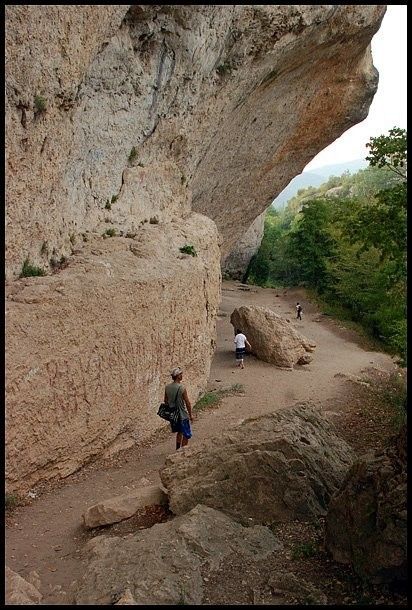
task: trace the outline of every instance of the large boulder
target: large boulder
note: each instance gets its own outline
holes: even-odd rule
[[[252,347],[252,352],[260,359],[284,368],[292,368],[296,364],[308,364],[311,360],[310,352],[314,351],[316,344],[297,332],[293,327],[290,322],[266,307],[258,306],[241,306],[232,312],[230,320],[235,329],[240,329],[247,337]]]
[[[100,536],[92,539],[85,547],[87,567],[77,589],[75,598],[77,605],[109,605],[125,598],[125,594],[139,605],[154,605],[201,604],[203,600],[203,578],[208,570],[216,570],[233,556],[246,558],[257,562],[282,547],[269,529],[261,526],[244,527],[220,512],[205,506],[197,506],[187,514],[165,523],[155,525],[149,529],[143,530],[126,539],[115,537]]]
[[[352,565],[359,575],[373,583],[405,583],[407,578],[407,471],[406,448],[406,427],[404,427],[394,443],[384,450],[368,454],[358,459],[349,471],[341,487],[331,500],[326,519],[326,531],[325,540],[326,546],[336,561]]]
[[[6,566],[5,573],[5,601],[6,605],[39,605],[43,596],[34,585]]]
[[[146,223],[135,237],[103,237],[94,234],[79,245],[65,268],[57,273],[43,277],[29,277],[6,283],[6,300],[6,393],[7,399],[6,477],[8,492],[23,494],[41,481],[69,476],[97,455],[108,456],[149,438],[167,424],[157,416],[157,409],[164,395],[164,385],[170,381],[170,368],[177,364],[183,367],[189,394],[195,400],[207,383],[214,344],[216,317],[220,295],[220,255],[215,224],[208,218],[192,213],[181,223]],[[189,240],[197,253],[195,257],[179,251]]]
[[[155,485],[142,488],[132,493],[114,497],[100,502],[88,508],[83,515],[83,522],[85,527],[89,528],[93,528],[118,522],[131,517],[139,510],[154,506],[163,506],[167,505],[168,501],[167,495],[160,486]]]
[[[190,510],[199,503],[219,509],[243,522],[255,522],[267,524],[298,519],[307,520],[326,514],[330,498],[340,486],[353,460],[353,452],[347,444],[335,434],[333,425],[308,405],[304,404],[248,420],[215,438],[212,443],[203,443],[168,456],[164,467],[160,472],[161,479],[169,494],[169,509],[178,516]]]

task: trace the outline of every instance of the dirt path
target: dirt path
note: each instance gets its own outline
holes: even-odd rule
[[[392,358],[384,354],[367,350],[360,346],[354,334],[346,331],[330,319],[320,314],[315,307],[306,302],[303,291],[280,291],[252,287],[245,291],[238,282],[223,282],[222,302],[217,324],[218,342],[209,377],[208,390],[228,388],[235,384],[242,384],[244,394],[226,396],[218,409],[205,410],[198,414],[194,423],[194,436],[191,444],[218,436],[223,429],[245,418],[258,415],[289,406],[301,400],[310,401],[337,418],[345,407],[345,375],[359,375],[369,367],[389,371],[395,368]],[[7,519],[6,532],[6,565],[26,578],[33,569],[40,575],[43,604],[73,604],[69,585],[81,577],[83,566],[80,558],[84,537],[81,518],[84,511],[99,500],[122,494],[146,484],[160,482],[159,473],[166,456],[174,450],[174,436],[162,433],[155,443],[140,449],[131,449],[109,463],[94,464],[50,490],[42,493],[28,505],[16,508]],[[267,306],[284,317],[289,317],[296,329],[317,344],[312,363],[290,371],[278,369],[251,356],[247,357],[244,371],[234,367],[233,328],[228,320],[235,307],[250,304]],[[303,303],[303,321],[295,321],[294,307],[297,301]]]

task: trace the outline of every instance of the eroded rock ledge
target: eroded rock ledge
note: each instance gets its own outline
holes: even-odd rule
[[[7,220],[7,274],[19,273],[25,255],[44,265],[54,249],[66,255],[71,251],[70,235],[97,229],[106,216],[126,230],[133,230],[147,217],[148,207],[158,210],[150,185],[165,189],[170,182],[158,168],[166,161],[175,165],[183,183],[193,195],[193,209],[212,217],[224,237],[223,254],[228,254],[244,231],[312,157],[353,125],[365,118],[377,86],[377,71],[373,68],[369,44],[384,15],[385,5],[210,5],[34,6],[6,6],[6,60]],[[170,215],[175,207],[172,192],[164,212]],[[119,198],[109,211],[104,206],[115,195]]]
[[[8,286],[6,311],[7,329],[7,431],[6,448],[8,490],[24,491],[42,480],[70,475],[93,456],[114,452],[147,438],[162,424],[155,412],[163,397],[164,384],[170,382],[169,369],[178,362],[185,370],[185,382],[192,397],[196,397],[206,384],[214,345],[216,315],[220,297],[219,272],[220,256],[214,222],[194,212],[182,223],[146,224],[135,239],[114,237],[105,239],[92,236],[71,259],[67,268],[51,276],[22,279]],[[183,254],[179,249],[190,239],[196,249],[197,257]]]
[[[219,257],[228,255],[248,227],[310,159],[350,127],[365,118],[377,86],[377,74],[371,62],[370,41],[384,16],[385,5],[107,5],[6,5],[6,174],[7,376],[7,478],[11,488],[25,487],[50,476],[66,476],[90,457],[151,432],[158,425],[154,411],[171,361],[185,366],[189,389],[195,394],[206,382],[210,365],[220,281]],[[16,280],[26,259],[50,273],[64,255],[70,264],[56,275]],[[77,254],[85,235],[100,236],[109,229],[124,235],[88,253]],[[175,258],[174,251],[187,243],[197,246],[199,257]],[[145,256],[136,255],[129,247],[127,233],[144,242]],[[193,210],[208,218],[189,216]]]

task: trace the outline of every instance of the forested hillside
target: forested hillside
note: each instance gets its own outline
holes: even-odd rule
[[[282,209],[292,197],[294,197],[299,190],[304,189],[309,186],[313,186],[317,187],[324,183],[330,176],[341,175],[345,170],[352,174],[368,166],[367,162],[363,159],[358,159],[352,161],[319,167],[309,171],[306,170],[294,178],[289,184],[276,198],[272,203],[274,209]]]
[[[345,173],[331,178],[321,186],[302,189],[289,202],[283,211],[269,210],[265,220],[265,231],[260,250],[250,263],[245,280],[263,286],[305,286],[312,290],[340,316],[361,323],[364,328],[405,361],[406,353],[406,177],[407,158],[405,130],[393,128],[388,135],[369,139],[369,167],[354,174]]]

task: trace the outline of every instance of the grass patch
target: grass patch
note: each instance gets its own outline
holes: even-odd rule
[[[370,390],[377,403],[383,405],[389,413],[389,422],[394,432],[398,432],[402,425],[406,424],[407,416],[407,388],[405,375],[401,372],[396,371],[389,374],[388,378],[376,379],[370,386]],[[367,377],[363,381],[368,382]]]
[[[218,391],[211,391],[213,392],[208,392],[203,395],[196,403],[194,406],[194,409],[198,410],[198,411],[215,404],[219,402],[221,400],[221,396],[218,393]]]
[[[193,245],[189,245],[187,244],[182,247],[179,248],[180,252],[193,256],[197,256],[197,253]]]
[[[135,147],[133,146],[129,154],[128,161],[131,164],[135,161],[138,155],[138,153]]]
[[[15,494],[5,492],[5,507],[6,511],[12,510],[13,509],[21,504],[20,498]]]
[[[383,329],[379,330],[376,326],[377,320],[374,322],[371,312],[365,312],[362,314],[357,314],[352,308],[343,306],[335,300],[328,301],[323,299],[313,288],[306,287],[306,292],[310,300],[323,310],[323,312],[339,321],[343,327],[356,332],[359,337],[363,342],[360,346],[372,351],[380,351],[396,357],[399,366],[406,366],[406,355],[407,323],[406,318],[387,325],[389,326],[384,333]]]
[[[41,113],[45,111],[47,107],[47,103],[45,98],[40,95],[36,95],[34,99],[34,104],[36,111]]]
[[[258,286],[263,288],[267,288],[276,290],[293,289],[287,282],[283,282],[279,280],[268,279],[264,281],[262,281],[254,277],[251,273],[250,276],[244,277],[242,279],[242,283],[252,286]],[[231,277],[229,273],[227,278],[222,278],[225,279],[232,280],[237,278]]]
[[[24,261],[21,272],[19,277],[21,278],[26,277],[45,276],[46,272],[41,268],[34,265],[31,265],[28,256]]]
[[[108,237],[112,237],[116,236],[116,230],[114,228],[110,228],[106,230],[102,235],[104,238]]]
[[[304,558],[312,557],[316,554],[317,550],[314,544],[310,542],[301,543],[294,546],[292,550],[292,560],[296,560]]]
[[[229,392],[231,394],[244,393],[244,388],[243,384],[237,383],[235,383],[230,387]]]
[[[114,195],[110,198],[112,199],[107,199],[105,205],[105,209],[110,210],[111,210],[113,204],[117,201],[118,197],[118,195]]]
[[[63,255],[62,255],[59,260],[55,254],[54,256],[52,256],[49,262],[50,262],[50,266],[52,267],[53,272],[56,272],[61,270],[68,266],[68,261],[67,257]]]
[[[223,76],[227,74],[231,74],[234,69],[234,66],[231,60],[226,60],[226,61],[222,63],[216,67],[216,72],[217,72],[219,76]]]
[[[387,345],[374,336],[359,322],[354,321],[352,317],[353,313],[350,309],[343,307],[336,303],[332,304],[322,300],[316,292],[308,288],[307,287],[308,300],[316,304],[321,309],[323,313],[331,317],[340,322],[343,327],[349,330],[356,332],[359,336],[367,345],[370,350],[391,353]]]
[[[225,396],[240,394],[244,393],[244,387],[242,384],[236,383],[229,388],[210,391],[205,393],[195,404],[193,408],[197,411],[200,411],[213,406],[217,406]]]

